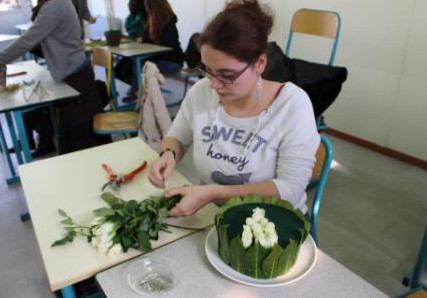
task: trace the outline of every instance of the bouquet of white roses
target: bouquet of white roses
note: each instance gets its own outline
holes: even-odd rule
[[[150,240],[157,240],[159,231],[167,231],[167,226],[163,221],[168,215],[168,211],[175,206],[180,199],[180,195],[167,199],[160,197],[151,197],[145,200],[138,202],[134,200],[125,201],[108,192],[101,195],[101,197],[110,207],[99,208],[93,211],[96,216],[87,227],[77,223],[62,209],[58,210],[59,215],[64,218],[60,222],[67,226],[65,227],[67,234],[61,239],[54,242],[51,246],[59,246],[73,241],[74,237],[79,236],[86,237],[88,242],[90,243],[102,253],[109,255],[113,255],[125,252],[132,247],[139,249],[144,252],[148,252],[152,249]]]

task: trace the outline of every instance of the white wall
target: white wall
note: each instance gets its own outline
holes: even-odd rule
[[[276,41],[283,49],[292,15],[299,8],[309,8],[338,11],[342,19],[342,30],[335,64],[347,67],[349,74],[348,78],[339,97],[326,113],[328,126],[371,142],[396,150],[427,161],[427,0],[346,0],[261,0],[271,5],[275,12],[275,26],[269,39]],[[205,22],[223,8],[225,0],[169,0],[179,19],[178,26],[182,45],[184,50],[192,32],[201,31]],[[290,55],[300,57],[312,61],[327,62],[330,51],[330,43],[320,43],[314,38],[301,37],[296,39]],[[117,15],[124,18],[127,14],[127,0],[116,0]],[[94,4],[104,1],[92,0]]]

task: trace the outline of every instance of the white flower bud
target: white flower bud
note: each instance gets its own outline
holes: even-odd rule
[[[253,210],[252,218],[256,221],[258,221],[260,219],[265,217],[265,210],[261,208],[258,207],[254,209]]]
[[[108,250],[107,255],[109,256],[113,256],[121,254],[123,252],[122,247],[119,243],[118,243],[114,245]]]
[[[243,227],[242,240],[242,241],[244,248],[248,248],[252,243],[253,237],[251,230],[249,226],[244,225]]]
[[[249,217],[247,218],[246,219],[246,225],[250,227],[255,224],[255,220],[254,222],[253,218]]]

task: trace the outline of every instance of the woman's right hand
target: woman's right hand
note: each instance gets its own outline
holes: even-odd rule
[[[159,188],[166,188],[165,181],[171,174],[176,165],[174,154],[170,151],[165,151],[163,155],[157,159],[151,164],[151,168],[148,177],[149,181],[155,186]]]

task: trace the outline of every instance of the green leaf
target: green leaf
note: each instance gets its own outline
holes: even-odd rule
[[[64,210],[60,209],[58,209],[58,212],[61,217],[68,217],[68,216]]]
[[[120,240],[122,247],[124,252],[127,252],[128,249],[132,247],[133,243],[133,239],[125,235],[121,235]]]
[[[258,194],[250,194],[246,195],[243,199],[243,203],[261,203],[262,201],[262,199],[260,195]]]
[[[247,249],[244,257],[245,269],[245,274],[258,279],[265,277],[262,270],[262,265],[265,258],[268,254],[270,250],[266,249],[260,245],[257,240],[252,246]]]
[[[270,196],[264,199],[264,203],[275,205],[276,205],[279,200],[278,198],[273,196]]]
[[[227,232],[228,226],[229,225],[220,225],[217,229],[219,244],[218,250],[219,254],[225,263],[229,263],[230,261],[230,251]]]
[[[234,237],[230,242],[230,262],[232,267],[236,270],[243,273],[244,271],[243,264],[244,266],[244,261],[245,249],[241,240],[240,237]]]
[[[108,204],[111,208],[116,209],[120,209],[124,203],[124,201],[117,197],[113,194],[109,192],[106,192],[101,195],[101,199]]]
[[[262,265],[262,269],[263,273],[266,278],[272,278],[276,277],[281,274],[283,268],[281,268],[279,261],[281,256],[285,253],[285,250],[280,246],[281,245],[275,244],[272,249],[270,253],[265,259]]]
[[[299,246],[298,241],[291,239],[290,239],[288,245],[284,251],[279,257],[278,261],[279,265],[277,269],[279,275],[283,274],[290,270],[295,263],[298,255]]]
[[[66,218],[62,220],[61,219],[61,223],[67,225],[71,225],[73,224],[73,220],[72,222],[71,218]]]
[[[93,212],[96,216],[107,217],[105,216],[110,216],[115,214],[115,211],[112,209],[107,207],[103,207],[95,210]]]
[[[229,209],[238,205],[241,205],[243,202],[241,198],[237,196],[233,197],[231,197],[226,203],[226,204],[219,208],[216,214],[215,218],[215,222],[216,226],[218,226],[220,222],[222,215]]]
[[[141,230],[138,230],[137,235],[138,245],[139,249],[143,252],[148,252],[152,250],[152,249],[148,234],[145,232]]]
[[[162,222],[164,219],[168,217],[168,209],[165,207],[163,207],[158,210],[158,221]]]
[[[178,194],[179,195],[175,195],[166,199],[165,200],[165,207],[169,210],[176,206],[175,205],[179,203],[182,197],[182,196]]]
[[[75,234],[76,233],[73,233],[69,232],[65,237],[58,240],[57,240],[51,244],[51,247],[64,245],[65,244],[69,242],[72,242],[74,238]]]

